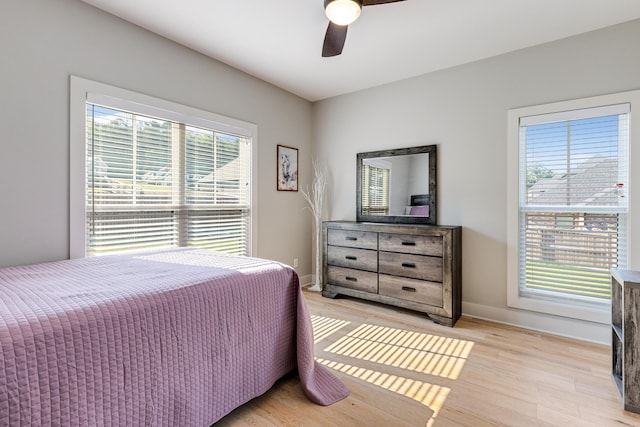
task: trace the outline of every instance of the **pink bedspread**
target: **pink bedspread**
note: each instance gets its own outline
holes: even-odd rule
[[[311,323],[296,273],[282,264],[254,258],[228,256],[193,248],[125,256],[107,256],[0,269],[0,426],[56,425],[71,426],[209,426],[237,407],[268,390],[276,380],[297,367],[305,394],[311,400],[324,406],[348,396],[348,391],[329,371],[314,361]]]

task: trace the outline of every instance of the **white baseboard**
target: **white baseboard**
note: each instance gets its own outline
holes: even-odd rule
[[[308,275],[300,276],[299,277],[300,284],[302,288],[308,287],[313,285],[314,283],[313,275],[309,274]]]
[[[611,329],[609,325],[538,313],[524,310],[500,308],[472,303],[462,302],[462,315],[528,329],[600,344],[610,345],[611,339]]]

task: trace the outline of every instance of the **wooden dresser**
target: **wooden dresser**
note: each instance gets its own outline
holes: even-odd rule
[[[461,226],[439,226],[363,223],[343,221],[323,222],[323,296],[331,298],[341,294],[402,307],[426,313],[436,323],[453,326],[461,314]]]

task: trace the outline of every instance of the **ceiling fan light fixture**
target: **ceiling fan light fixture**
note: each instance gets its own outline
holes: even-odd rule
[[[335,24],[343,26],[348,25],[355,21],[360,16],[362,5],[362,0],[324,0],[325,12],[329,20]]]

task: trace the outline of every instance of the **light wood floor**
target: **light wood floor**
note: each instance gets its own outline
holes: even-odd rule
[[[610,351],[608,347],[464,317],[452,328],[436,325],[418,313],[349,298],[325,299],[317,293],[304,291],[314,324],[317,360],[331,368],[352,392],[348,398],[329,407],[316,406],[304,397],[297,376],[292,375],[281,380],[266,394],[237,409],[219,422],[215,426],[471,426],[475,427],[488,426],[640,426],[640,416],[624,411],[610,375]]]

